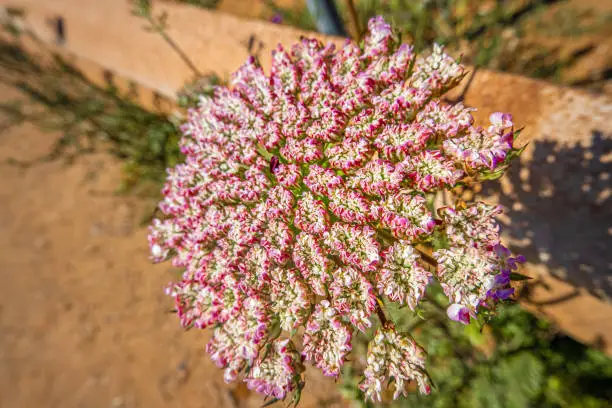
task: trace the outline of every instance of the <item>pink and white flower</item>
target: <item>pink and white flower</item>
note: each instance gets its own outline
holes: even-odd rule
[[[423,394],[429,394],[431,390],[430,380],[425,370],[425,352],[411,337],[398,333],[391,324],[378,328],[373,340],[368,344],[367,361],[364,380],[359,387],[364,391],[366,399],[380,402],[383,389],[391,385],[391,379],[395,389],[393,398],[397,399],[400,395],[407,395],[406,384],[411,381],[416,381],[419,391]]]
[[[495,217],[502,210],[479,203],[460,209],[452,207],[435,208],[434,195],[480,173],[485,175],[498,168],[514,150],[513,120],[508,114],[494,113],[487,128],[475,127],[471,108],[443,103],[440,97],[465,76],[465,68],[436,45],[428,56],[416,56],[411,46],[399,43],[397,35],[380,16],[371,20],[362,46],[349,41],[339,48],[306,38],[287,51],[280,46],[273,53],[270,74],[266,74],[255,58],[251,58],[232,75],[229,86],[219,86],[212,97],[201,97],[198,106],[189,110],[179,146],[186,160],[169,171],[159,207],[164,216],[153,221],[148,238],[152,261],[169,260],[184,271],[182,278],[168,287],[182,326],[213,329],[212,337],[206,348],[214,362],[224,370],[225,381],[244,380],[250,388],[279,400],[302,389],[302,356],[329,376],[338,377],[350,350],[352,333],[372,327],[375,314],[382,323],[370,345],[362,388],[370,399],[378,399],[392,378],[396,397],[406,393],[406,383],[415,379],[422,393],[430,392],[423,351],[408,335],[398,334],[380,306],[393,301],[415,309],[431,282],[437,279],[449,299],[448,317],[465,323],[482,308],[511,296],[510,274],[524,259],[512,256],[500,241]],[[443,242],[430,258],[415,248],[435,241]],[[292,341],[303,334],[303,348],[299,351]],[[424,265],[437,267],[432,275]]]

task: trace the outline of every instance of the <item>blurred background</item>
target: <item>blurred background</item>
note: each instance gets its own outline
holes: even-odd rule
[[[389,407],[612,407],[612,217],[610,201],[610,165],[612,157],[612,2],[587,0],[541,1],[519,0],[182,0],[167,1],[123,0],[0,0],[0,371],[0,407],[261,407],[262,399],[241,385],[228,384],[203,351],[208,332],[181,331],[162,289],[179,273],[168,264],[152,265],[147,258],[146,226],[153,216],[166,169],[181,160],[176,143],[186,108],[195,104],[198,94],[209,93],[250,55],[260,56],[265,67],[270,50],[279,41],[289,44],[306,34],[341,44],[341,37],[361,38],[371,16],[382,15],[418,50],[426,50],[437,41],[469,66],[473,74],[451,98],[482,109],[479,119],[496,110],[510,111],[525,129],[522,141],[530,143],[526,156],[501,180],[465,194],[498,201],[508,209],[504,232],[512,248],[527,255],[529,276],[517,301],[502,308],[500,315],[484,328],[454,324],[433,304],[426,323],[393,309],[391,315],[429,351],[429,366],[437,388],[428,398],[413,394]],[[336,383],[311,370],[301,404],[305,407],[366,406],[357,386],[367,338],[355,340],[354,351],[343,376]]]

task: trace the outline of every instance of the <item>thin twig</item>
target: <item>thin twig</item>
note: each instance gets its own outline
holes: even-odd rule
[[[150,14],[146,16],[151,26],[155,28],[158,33],[164,40],[179,56],[187,66],[191,69],[195,76],[199,78],[204,76],[202,74],[195,65],[189,58],[176,42],[170,37],[169,37],[165,31],[165,28],[156,23],[153,17]]]
[[[420,244],[415,246],[415,249],[420,253],[423,260],[434,268],[437,267],[437,261],[434,257],[430,255],[430,248],[424,246]]]
[[[355,5],[353,0],[347,0],[347,5],[351,22],[352,27],[353,26],[355,33],[355,41],[358,42],[361,40],[361,36],[362,32],[360,27],[359,20]]]
[[[388,324],[388,319],[387,319],[383,310],[379,302],[376,302],[376,312],[379,319],[382,325],[384,326]]]

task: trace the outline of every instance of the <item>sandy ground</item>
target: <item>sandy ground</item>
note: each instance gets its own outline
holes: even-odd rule
[[[215,367],[203,350],[209,334],[201,331],[184,332],[169,310],[173,305],[162,291],[175,273],[169,264],[153,265],[147,259],[146,229],[139,225],[144,205],[136,199],[112,194],[119,182],[120,164],[110,157],[100,154],[81,157],[68,166],[62,160],[44,163],[25,169],[6,163],[7,159],[31,160],[48,152],[58,135],[42,132],[29,124],[0,132],[0,408],[53,407],[253,407],[261,405],[261,398],[242,387],[231,387],[224,384],[221,371]],[[330,406],[329,401],[338,401],[333,382],[311,373],[302,399],[303,407]],[[13,96],[9,90],[0,86],[0,99],[7,100]]]

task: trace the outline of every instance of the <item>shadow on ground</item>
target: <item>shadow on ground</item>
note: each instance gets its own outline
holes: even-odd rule
[[[529,262],[543,264],[556,276],[586,289],[600,297],[608,300],[612,299],[612,218],[611,188],[610,179],[612,168],[612,136],[592,129],[590,144],[586,146],[578,144],[567,146],[554,141],[537,141],[531,148],[532,154],[528,160],[523,158],[512,166],[502,183],[503,189],[509,188],[509,194],[499,194],[500,203],[505,207],[511,221],[505,223],[504,230],[514,251],[523,254]],[[498,194],[500,185],[491,183],[484,186],[485,195]]]

